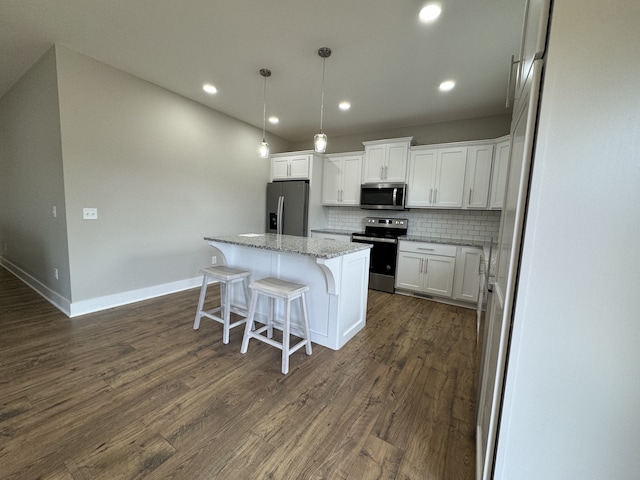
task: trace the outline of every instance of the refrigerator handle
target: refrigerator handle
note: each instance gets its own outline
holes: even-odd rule
[[[279,196],[278,202],[277,219],[277,234],[282,234],[282,216],[283,210],[284,196]]]

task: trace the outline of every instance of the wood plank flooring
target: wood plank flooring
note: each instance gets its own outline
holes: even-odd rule
[[[0,267],[0,478],[9,479],[169,479],[184,480],[239,479],[353,479],[472,480],[475,472],[475,442],[474,419],[478,362],[474,311],[413,298],[370,291],[367,327],[338,352],[314,344],[312,357],[297,351],[291,358],[291,372],[285,377],[280,372],[280,350],[258,342],[251,342],[246,356],[239,353],[243,329],[233,328],[229,345],[223,345],[221,325],[203,318],[199,332],[192,329],[199,290],[187,291],[70,320],[5,270]],[[210,289],[215,304],[215,287]]]

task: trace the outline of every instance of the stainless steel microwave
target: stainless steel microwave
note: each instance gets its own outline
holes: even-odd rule
[[[405,210],[406,184],[400,183],[381,183],[379,184],[361,184],[360,205],[362,209],[387,210]]]

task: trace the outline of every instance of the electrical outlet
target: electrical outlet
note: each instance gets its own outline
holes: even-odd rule
[[[97,220],[98,218],[98,213],[97,208],[83,208],[83,219],[88,220]]]
[[[212,265],[216,265],[217,263],[217,255],[216,257],[215,255],[211,257],[211,263]]]

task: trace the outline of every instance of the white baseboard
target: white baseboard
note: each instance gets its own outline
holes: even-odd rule
[[[201,276],[144,288],[76,302],[72,302],[52,290],[30,275],[3,257],[0,257],[0,264],[70,318],[145,300],[201,286],[202,282]]]
[[[202,283],[202,276],[139,289],[76,302],[71,303],[70,317],[74,317],[128,304],[150,299],[200,286]]]
[[[71,304],[70,300],[57,293],[23,270],[5,258],[0,256],[0,265],[26,284],[61,311],[66,315],[70,317],[71,308]]]

